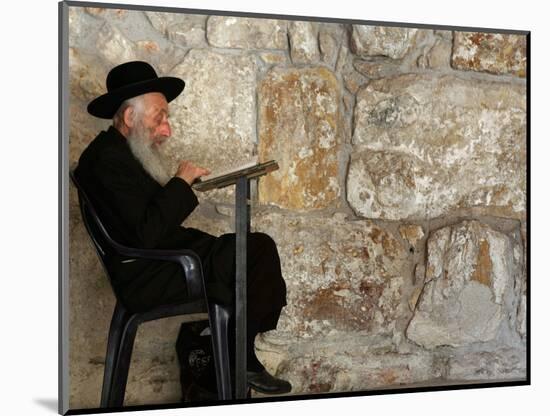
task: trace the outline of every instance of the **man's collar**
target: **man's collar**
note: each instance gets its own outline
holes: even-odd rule
[[[111,125],[106,132],[106,133],[114,138],[118,141],[124,143],[128,142],[127,141],[126,137],[115,127],[112,125]]]

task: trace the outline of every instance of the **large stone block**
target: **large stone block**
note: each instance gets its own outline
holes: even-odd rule
[[[325,68],[288,69],[284,68],[274,68],[268,72],[259,87],[259,152],[260,160],[275,159],[281,168],[260,180],[259,192],[260,202],[290,209],[304,210],[324,208],[334,203],[340,195],[340,186],[338,177],[339,163],[339,146],[342,141],[343,125],[340,84],[332,72]]]
[[[85,8],[79,7],[69,7],[68,20],[68,35],[69,47],[80,49],[89,46],[90,39],[94,39],[97,35],[97,31],[103,26],[104,22],[103,20],[95,18],[85,11]]]
[[[207,21],[207,38],[210,45],[215,47],[224,48],[255,49],[288,49],[287,28],[287,21],[283,20],[266,19],[225,16],[210,16]]]
[[[465,80],[450,76],[405,75],[393,78],[372,81],[359,91],[355,111],[355,128],[352,141],[356,146],[352,156],[347,181],[347,199],[357,213],[366,217],[390,219],[423,218],[437,217],[458,208],[483,207],[490,211],[492,207],[510,216],[520,216],[525,211],[526,171],[526,89],[523,83],[487,82]]]
[[[101,64],[108,67],[109,70],[116,65],[133,60],[142,60],[146,61],[152,65],[160,76],[168,72],[176,63],[180,62],[184,55],[184,51],[176,47],[171,43],[161,39],[155,40],[155,32],[150,37],[144,36],[138,40],[133,40],[128,33],[106,21],[99,31],[95,43],[95,47],[86,49],[93,53],[98,53],[102,60]]]
[[[335,66],[339,50],[346,36],[345,27],[343,24],[327,23],[319,23],[319,36],[318,34],[319,49],[322,60],[331,67]]]
[[[523,35],[513,35],[489,33],[467,32],[461,32],[455,31],[453,39],[452,66],[457,69],[478,71],[499,74],[512,74],[521,77],[526,77],[526,69],[527,61],[526,56],[527,38]]]
[[[314,63],[318,61],[320,56],[319,51],[319,46],[317,40],[317,25],[311,22],[292,21],[289,25],[290,53],[293,64]]]
[[[432,41],[427,43],[423,48],[423,53],[417,60],[417,65],[421,68],[426,68],[446,70],[450,68],[452,51],[452,31],[435,31],[436,35],[432,36]]]
[[[386,339],[367,334],[343,333],[336,337],[309,339],[281,339],[275,331],[258,335],[256,339],[256,347],[257,355],[269,371],[291,381],[293,387],[292,394],[299,394],[335,392],[344,392],[422,384],[431,386],[443,384],[447,371],[449,359],[425,350],[417,349],[413,352],[398,352],[390,339]]]
[[[117,28],[126,37],[133,42],[137,42],[141,40],[167,41],[152,25],[145,12],[138,10],[112,9],[110,8],[89,8],[84,8],[87,14],[94,17],[96,21],[106,23]],[[163,13],[165,19],[169,20],[175,14]],[[167,54],[166,58],[170,58]]]
[[[197,47],[206,45],[206,22],[207,16],[203,15],[159,12],[146,11],[145,14],[155,29],[172,41],[176,44],[186,47]]]
[[[102,120],[91,116],[82,110],[86,108],[87,103],[80,100],[75,97],[70,100],[69,115],[70,119],[69,146],[69,167],[74,168],[81,154],[85,148],[95,137],[100,131],[108,128],[110,121]]]
[[[403,72],[400,61],[393,61],[383,57],[374,57],[368,60],[357,59],[353,61],[353,67],[361,74],[371,79],[391,78]]]
[[[382,56],[386,56],[395,59],[403,58],[413,43],[418,29],[414,29],[395,27],[374,26],[362,25],[353,25],[350,43],[351,51],[361,57]]]
[[[122,31],[115,26],[107,22],[102,27],[98,34],[96,44],[97,51],[101,58],[113,66],[136,59],[137,57],[135,45],[131,40],[127,38]]]
[[[501,348],[495,347],[488,351],[470,352],[459,352],[452,354],[449,360],[449,365],[448,378],[452,380],[462,380],[479,381],[494,380],[521,379],[526,377],[526,353],[525,349],[510,348]]]
[[[340,336],[344,333],[367,332],[371,335],[392,336],[401,307],[406,307],[402,301],[402,290],[404,270],[407,264],[407,251],[392,234],[368,221],[347,221],[340,213],[332,218],[292,217],[275,214],[257,214],[253,220],[253,227],[272,236],[278,245],[281,260],[283,275],[287,284],[287,305],[284,309],[277,331],[295,337],[315,337]]]
[[[185,80],[186,86],[182,95],[170,103],[172,138],[164,144],[162,151],[170,171],[175,173],[178,161],[186,159],[213,170],[246,162],[253,155],[256,139],[256,121],[255,112],[256,90],[256,61],[251,56],[227,55],[205,50],[190,50],[182,63],[175,67],[171,74]],[[226,190],[209,192],[209,196],[214,199],[227,199]]]
[[[499,336],[511,336],[519,298],[519,290],[515,288],[515,280],[521,269],[521,250],[518,241],[477,221],[465,221],[458,224],[439,229],[430,235],[427,245],[427,264],[424,288],[406,332],[409,339],[426,348],[448,345],[456,347],[495,340]]]
[[[343,337],[334,342],[321,341],[317,342],[298,342],[287,347],[286,355],[275,368],[269,367],[271,371],[290,381],[293,387],[292,394],[300,394],[360,391],[370,389],[393,387],[415,383],[435,380],[441,376],[438,364],[429,353],[421,352],[414,354],[400,354],[381,348],[372,348],[368,346],[370,341],[367,337]],[[261,338],[257,341],[258,355],[263,361],[267,357],[267,350],[278,349]]]

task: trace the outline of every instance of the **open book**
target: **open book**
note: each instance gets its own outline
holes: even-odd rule
[[[219,169],[206,176],[203,176],[195,181],[192,186],[194,190],[203,191],[224,187],[236,183],[237,179],[243,176],[250,178],[261,176],[267,173],[279,169],[278,164],[273,160],[267,162],[259,163],[256,159],[242,164],[222,169],[224,170]]]

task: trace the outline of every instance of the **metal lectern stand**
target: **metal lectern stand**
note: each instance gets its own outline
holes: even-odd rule
[[[236,183],[235,216],[236,250],[235,321],[236,338],[235,336],[235,399],[243,399],[247,397],[246,362],[246,348],[247,284],[247,236],[250,230],[250,208],[249,204],[250,190],[250,179],[257,178],[279,168],[275,161],[270,161],[209,180],[195,183],[192,188],[201,191],[222,188]]]

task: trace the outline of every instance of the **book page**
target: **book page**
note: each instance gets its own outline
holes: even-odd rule
[[[279,168],[277,162],[273,160],[261,163],[257,163],[250,161],[231,168],[227,173],[227,169],[222,171],[217,171],[218,174],[222,172],[221,176],[216,176],[210,175],[208,180],[197,179],[192,186],[195,190],[201,191],[205,191],[213,189],[219,189],[236,183],[239,178],[245,177],[249,179],[262,176]]]
[[[214,170],[213,169],[211,174],[204,176],[200,178],[202,182],[227,174],[249,167],[255,166],[258,162],[258,156],[253,156],[249,161],[239,164],[232,165],[228,167],[219,168]]]

